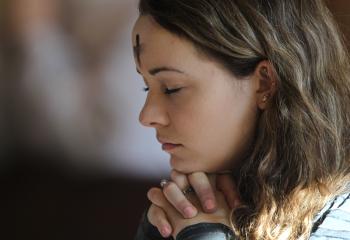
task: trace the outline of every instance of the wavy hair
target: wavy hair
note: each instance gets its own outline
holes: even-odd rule
[[[151,15],[159,25],[171,32],[192,42],[199,52],[220,62],[236,77],[241,78],[252,74],[260,61],[267,60],[271,63],[276,74],[278,88],[267,109],[260,114],[254,142],[247,157],[242,163],[235,176],[244,206],[233,211],[231,217],[234,230],[242,239],[309,239],[315,214],[334,196],[344,191],[349,181],[350,117],[350,69],[348,52],[345,46],[345,40],[328,8],[323,0],[148,0],[140,0],[139,5],[140,15]]]

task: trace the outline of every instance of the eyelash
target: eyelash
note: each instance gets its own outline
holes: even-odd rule
[[[177,88],[175,89],[165,89],[165,92],[164,93],[168,95],[170,95],[177,92],[181,90],[181,88]],[[143,91],[148,92],[149,91],[149,87],[145,87],[144,86]]]
[[[148,92],[149,91],[149,87],[144,87],[143,90],[144,92]]]

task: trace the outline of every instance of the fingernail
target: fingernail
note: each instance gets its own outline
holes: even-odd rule
[[[163,237],[168,237],[171,233],[171,231],[169,227],[165,226],[161,229],[161,233]]]
[[[215,208],[215,206],[214,202],[210,199],[209,199],[205,201],[205,205],[206,209],[211,210]]]
[[[194,209],[191,207],[186,207],[184,210],[184,212],[186,216],[187,217],[192,218],[190,217],[194,217],[195,213]]]

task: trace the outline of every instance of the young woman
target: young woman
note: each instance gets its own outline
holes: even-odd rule
[[[140,115],[140,122],[145,126],[154,128],[162,148],[170,154],[170,163],[173,169],[170,181],[162,181],[162,188],[152,188],[147,195],[152,203],[139,227],[136,239],[235,239],[350,239],[349,161],[350,141],[350,68],[348,54],[342,36],[323,0],[139,0],[140,16],[134,27],[132,35],[136,65],[146,84],[147,98]]]

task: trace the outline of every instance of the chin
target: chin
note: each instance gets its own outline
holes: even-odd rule
[[[206,167],[199,164],[198,165],[198,161],[196,165],[194,162],[193,162],[186,160],[181,159],[176,157],[177,156],[171,156],[170,160],[170,164],[171,168],[177,171],[185,174],[189,174],[195,172],[214,172],[216,171],[212,171]]]
[[[177,171],[182,173],[187,174],[194,172],[196,171],[189,161],[186,161],[175,156],[171,155],[170,160],[170,164],[171,168]]]
[[[196,172],[215,173],[226,171],[232,171],[232,166],[204,166],[197,163],[191,162],[187,160],[188,161],[172,156],[171,156],[170,160],[170,164],[171,168],[175,170],[184,174],[188,174]]]

